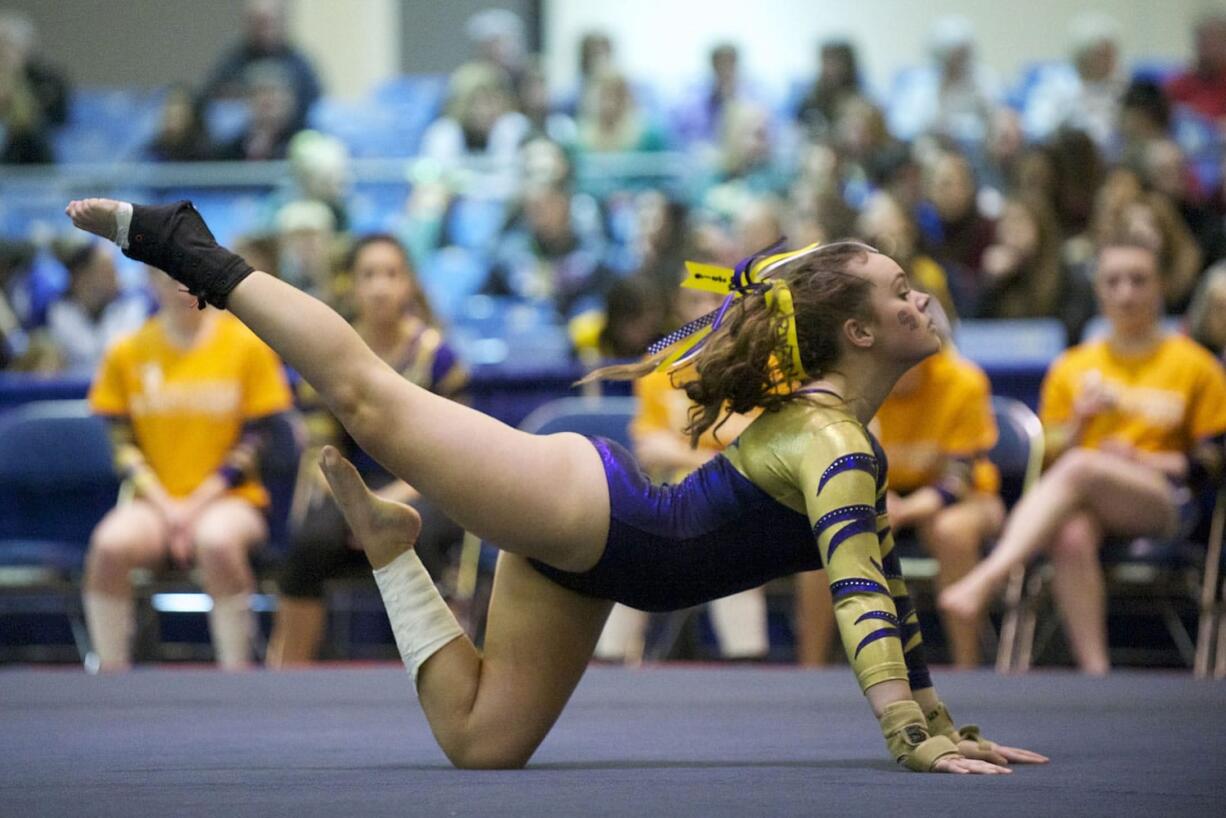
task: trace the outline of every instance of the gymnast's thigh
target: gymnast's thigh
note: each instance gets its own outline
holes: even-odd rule
[[[524,557],[504,552],[500,556],[494,581],[484,645],[482,680],[474,715],[504,714],[517,722],[531,714],[531,724],[522,726],[543,738],[570,697],[589,662],[612,605],[610,601],[592,598],[567,590],[538,572]]]

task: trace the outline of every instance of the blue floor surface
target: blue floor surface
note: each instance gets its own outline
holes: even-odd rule
[[[344,816],[855,816],[1226,816],[1226,683],[1196,682],[1184,674],[1132,672],[1097,681],[1062,672],[1003,678],[987,673],[937,673],[937,686],[958,720],[979,722],[988,736],[1052,755],[1053,764],[995,777],[918,775],[897,769],[886,757],[877,728],[846,667],[821,672],[782,668],[659,667],[636,670],[596,667],[588,673],[556,727],[524,771],[473,772],[452,770],[434,743],[403,670],[389,667],[225,674],[206,669],[152,669],[104,678],[63,670],[0,670],[0,816]]]

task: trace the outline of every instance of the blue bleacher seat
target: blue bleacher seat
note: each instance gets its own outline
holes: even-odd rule
[[[488,261],[483,256],[461,247],[445,247],[419,261],[419,275],[432,304],[438,313],[447,319],[455,316],[465,298],[474,294],[484,285],[489,272]]]
[[[955,328],[955,342],[962,355],[984,368],[1018,368],[1045,367],[1066,348],[1067,332],[1063,323],[1055,319],[999,320],[963,320]]]
[[[463,196],[454,200],[447,213],[446,234],[451,243],[475,251],[486,251],[490,250],[504,227],[507,216],[506,201],[499,199]]]
[[[0,415],[0,565],[40,567],[71,575],[81,571],[91,531],[104,514],[115,504],[118,489],[105,422],[91,415],[84,401],[43,401],[29,403]]]

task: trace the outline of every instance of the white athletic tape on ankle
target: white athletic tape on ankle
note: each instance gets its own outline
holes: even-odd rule
[[[122,249],[127,249],[129,232],[133,215],[133,206],[129,203],[121,202],[115,214],[117,225],[116,235],[114,242]]]
[[[390,563],[373,572],[386,608],[400,655],[415,685],[419,669],[430,656],[464,633],[415,552],[409,549]]]

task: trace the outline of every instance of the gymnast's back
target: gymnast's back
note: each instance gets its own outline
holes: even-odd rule
[[[875,488],[882,488],[884,483],[883,455],[870,434],[847,409],[808,397],[790,402],[775,412],[763,412],[726,451],[725,455],[737,471],[778,502],[801,514],[813,512],[816,491],[805,491],[806,484],[815,482],[822,489],[838,471],[853,469],[873,470]]]

